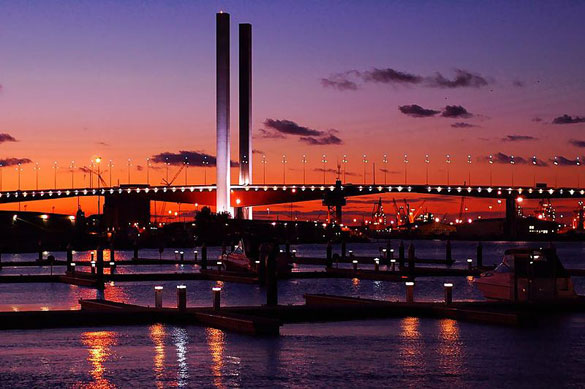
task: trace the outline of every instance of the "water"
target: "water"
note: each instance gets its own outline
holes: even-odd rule
[[[397,386],[420,387],[428,386],[495,387],[580,387],[585,385],[585,374],[581,369],[585,354],[585,315],[577,314],[551,319],[532,328],[520,329],[443,320],[410,318],[382,320],[284,325],[279,338],[255,338],[203,327],[162,325],[118,327],[54,329],[0,332],[0,387],[182,387],[376,387]],[[392,300],[403,300],[404,286],[397,283],[363,280],[317,279],[279,281],[279,299],[282,304],[303,303],[303,293],[324,293]],[[41,284],[0,284],[0,310],[78,309],[78,298],[95,298],[95,290],[68,285]],[[105,293],[107,299],[147,305],[153,305],[153,286],[164,285],[165,306],[174,306],[176,282],[130,282],[107,285]],[[262,304],[265,300],[265,290],[259,286],[224,283],[221,302],[226,305]],[[211,287],[218,283],[210,281],[188,281],[187,285],[189,306],[207,306],[211,304]],[[559,254],[566,267],[583,268],[585,245],[580,243],[557,243]],[[442,284],[447,278],[418,278],[415,297],[421,300],[442,300]],[[481,300],[470,280],[461,277],[454,280],[454,299]],[[440,258],[444,255],[444,241],[416,241],[417,256]],[[506,242],[486,242],[484,246],[484,263],[496,263],[505,249],[514,245]],[[453,242],[453,257],[464,260],[475,255],[475,242]],[[379,244],[347,245],[357,255],[377,255]],[[299,255],[324,256],[324,245],[302,245],[297,247]],[[4,254],[3,261],[36,259],[36,255],[21,254],[12,258]],[[585,294],[585,280],[577,277],[574,282],[579,293]],[[129,258],[132,253],[120,252],[118,258]],[[210,248],[210,257],[219,253],[218,248]],[[158,258],[158,251],[153,249],[151,257]],[[159,266],[145,266],[150,272]]]

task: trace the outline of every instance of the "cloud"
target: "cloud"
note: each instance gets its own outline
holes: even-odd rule
[[[299,136],[299,141],[311,145],[338,145],[343,144],[343,140],[338,136],[336,135],[339,131],[332,129],[325,131],[313,129],[308,127],[302,126],[290,120],[278,120],[267,118],[264,123],[268,130],[264,129],[259,130],[264,138],[283,138],[287,135]]]
[[[388,84],[393,85],[422,86],[434,88],[480,88],[491,84],[492,82],[480,74],[461,69],[455,69],[455,74],[454,78],[450,79],[437,72],[430,76],[425,76],[411,73],[390,68],[375,68],[365,71],[352,70],[342,73],[337,73],[325,78],[319,79],[323,87],[336,89],[341,91],[356,90],[360,87],[359,82]]]
[[[168,163],[175,166],[181,165],[187,161],[191,167],[192,166],[216,166],[216,157],[202,152],[192,151],[179,151],[178,153],[166,152],[160,153],[152,156],[150,160],[154,163]],[[235,167],[240,164],[232,160],[230,166]],[[208,165],[204,165],[204,161],[208,163]]]
[[[513,86],[518,87],[524,87],[525,85],[526,84],[522,81],[518,80],[514,80],[512,83]]]
[[[511,142],[524,141],[528,141],[537,140],[538,138],[532,136],[520,135],[508,135],[501,139],[504,142]]]
[[[404,172],[397,170],[391,170],[384,168],[379,169],[380,172],[388,174],[400,174]]]
[[[451,127],[456,128],[465,128],[480,127],[480,126],[472,124],[465,122],[457,122],[452,124],[451,123]]]
[[[576,147],[583,148],[585,148],[585,141],[581,140],[571,139],[567,142],[570,144]]]
[[[261,150],[257,149],[253,149],[252,152],[254,154],[266,154]]]
[[[5,133],[0,133],[0,143],[11,142],[17,142],[17,141],[14,137],[9,134]]]
[[[444,88],[466,88],[464,87],[480,88],[488,85],[489,84],[488,80],[479,74],[460,69],[455,69],[455,78],[451,80],[446,78],[440,73],[435,73],[435,75],[426,79],[426,84],[431,87]]]
[[[340,91],[357,90],[358,86],[356,82],[350,79],[350,76],[355,73],[349,70],[349,72],[334,74],[327,78],[321,78],[320,82],[323,87],[336,89]]]
[[[328,135],[317,138],[315,137],[300,137],[299,141],[306,143],[310,145],[338,145],[343,144],[342,140],[331,132],[329,132]]]
[[[473,116],[470,112],[469,112],[463,107],[459,105],[447,105],[444,109],[441,115],[442,117],[453,118],[469,118]]]
[[[530,120],[533,122],[542,122],[543,119],[539,117],[535,117]]]
[[[102,141],[96,142],[97,145],[108,147],[111,145],[107,143]]]
[[[411,105],[407,105],[399,106],[398,109],[404,114],[413,117],[421,118],[424,117],[431,117],[441,112],[434,110],[430,109],[426,109],[416,104]]]
[[[274,131],[270,131],[261,128],[257,130],[257,134],[253,136],[257,138],[272,139],[284,139],[287,137],[286,136],[280,133]]]
[[[20,164],[22,165],[30,163],[33,161],[27,158],[3,158],[5,159],[0,159],[0,166],[8,167],[9,166],[15,166]]]
[[[574,117],[566,114],[563,115],[555,118],[554,118],[552,122],[554,124],[572,124],[585,122],[585,117],[575,116]]]
[[[284,134],[306,136],[321,136],[325,132],[301,126],[294,122],[289,120],[276,120],[268,118],[264,123],[265,126],[276,131]]]
[[[513,156],[514,164],[524,165],[531,164],[539,167],[543,167],[548,166],[547,162],[534,157],[530,158],[525,158],[517,155],[511,156],[501,152],[499,152],[492,155],[492,159],[493,163],[500,164],[511,164],[512,158]],[[490,156],[482,156],[478,158],[478,161],[483,162],[490,162]],[[536,162],[536,164],[533,163]]]
[[[398,71],[394,69],[390,68],[381,69],[375,68],[361,74],[361,78],[365,81],[370,82],[390,84],[418,84],[423,81],[423,77],[414,74]]]
[[[567,158],[563,156],[557,156],[554,158],[550,158],[549,161],[554,164],[560,166],[576,166],[577,162],[582,163],[582,159],[581,158],[577,159],[577,158],[573,159]]]

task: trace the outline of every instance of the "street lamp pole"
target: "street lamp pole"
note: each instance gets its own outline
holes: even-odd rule
[[[307,184],[306,183],[306,164],[307,162],[306,155],[304,154],[301,161],[303,165],[303,185]]]
[[[467,162],[469,166],[468,175],[468,184],[470,187],[471,183],[471,167],[472,159],[471,155],[468,155],[467,158]]]
[[[56,191],[57,187],[57,167],[58,169],[57,161],[54,161],[54,188]]]
[[[404,154],[405,173],[405,184],[407,184],[408,183],[407,176],[408,157],[407,154]]]
[[[429,180],[429,167],[430,159],[428,154],[425,155],[426,173],[426,183],[428,186]]]
[[[490,180],[490,186],[492,186],[492,167],[494,162],[493,159],[493,155],[489,155],[489,166],[490,176],[489,174]]]
[[[366,154],[363,154],[362,160],[363,164],[363,185],[367,184],[366,183],[366,170],[367,158]]]
[[[450,180],[450,165],[451,161],[450,156],[449,154],[446,155],[447,171],[447,186],[449,186]]]
[[[327,162],[325,153],[324,155],[323,153],[322,157],[323,169],[323,182],[324,186],[326,182],[326,164]]]
[[[263,165],[263,184],[266,185],[266,162],[267,164],[266,156],[264,153],[262,156],[262,161],[261,161]]]
[[[344,154],[343,157],[342,161],[343,165],[343,184],[347,183],[346,182],[346,166],[348,162],[347,155]]]
[[[384,185],[388,184],[387,183],[387,166],[388,162],[387,155],[385,154],[383,155],[384,173]]]
[[[283,185],[286,185],[286,165],[287,161],[286,159],[286,155],[283,154],[282,158],[283,172]]]

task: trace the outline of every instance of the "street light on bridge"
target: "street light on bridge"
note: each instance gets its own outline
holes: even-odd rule
[[[363,154],[362,163],[363,161],[363,183],[365,186],[366,182],[366,172],[367,158],[366,154]]]
[[[109,170],[109,183],[110,189],[112,186],[112,174],[113,164],[112,160],[109,160],[108,168]]]
[[[494,162],[493,159],[493,155],[489,155],[489,162],[490,178],[490,186],[492,186],[492,166]]]
[[[344,154],[343,157],[342,161],[343,167],[343,182],[345,185],[346,181],[346,165],[348,162],[347,155]]]
[[[450,178],[450,169],[451,159],[450,154],[448,154],[446,155],[447,173],[447,186],[449,186]]]
[[[37,163],[36,161],[34,169],[35,171],[35,179],[36,185],[35,185],[37,192],[39,188],[39,171],[40,169],[38,161]]]
[[[324,155],[323,153],[322,157],[323,169],[323,184],[327,183],[326,182],[326,164],[327,162],[325,153]]]
[[[58,166],[57,161],[54,161],[53,167],[54,171],[54,188],[56,191],[57,187],[57,172]]]
[[[149,175],[150,163],[150,158],[146,158],[146,178],[147,184],[149,187],[150,183]],[[110,188],[111,186],[111,181],[110,183]]]
[[[405,183],[406,185],[408,181],[407,180],[407,170],[408,158],[407,154],[404,154],[404,159],[403,161],[405,165]]]
[[[471,155],[468,155],[467,158],[467,162],[469,166],[468,173],[468,185],[471,185],[471,167],[472,159]]]
[[[74,186],[74,182],[75,162],[72,160],[70,164],[71,176],[71,187],[72,189],[76,186]],[[38,185],[38,170],[37,172],[37,187]],[[38,186],[37,189],[38,191]]]
[[[383,169],[384,175],[384,185],[388,184],[387,183],[387,165],[388,163],[387,154],[384,154],[383,157],[384,171]]]
[[[207,185],[206,181],[207,171],[207,167],[209,163],[207,160],[207,156],[204,156],[203,162],[202,163],[204,170],[204,185]]]
[[[514,186],[514,170],[515,160],[513,155],[511,155],[510,160],[510,162],[512,166],[512,186]]]
[[[429,154],[425,154],[425,158],[426,172],[426,182],[425,182],[428,186],[429,178],[429,167],[430,161]]]
[[[303,185],[307,184],[306,183],[306,165],[307,161],[306,156],[307,155],[303,154],[301,161],[303,165]]]
[[[286,185],[286,165],[287,161],[286,159],[286,155],[283,154],[282,158],[283,172],[283,185]]]
[[[132,164],[131,163],[131,159],[129,158],[127,162],[127,166],[128,184],[129,186],[131,183],[131,168]],[[167,179],[168,177],[168,164],[167,166]]]
[[[558,169],[555,169],[555,187],[559,186],[558,185]],[[553,162],[554,165],[558,167],[559,165],[558,157],[556,156],[555,155]]]

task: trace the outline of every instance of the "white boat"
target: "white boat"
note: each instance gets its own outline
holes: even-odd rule
[[[554,249],[538,249],[520,248],[506,250],[502,261],[494,270],[483,273],[474,283],[487,299],[493,300],[519,302],[554,301],[573,299],[577,297],[570,276],[560,261]]]
[[[256,262],[259,257],[259,248],[249,241],[245,245],[244,240],[240,240],[230,253],[223,254],[220,258],[226,270],[238,272],[250,272],[257,273],[259,269],[259,265]],[[276,271],[278,276],[284,276],[291,272],[291,266],[289,263],[289,259],[285,253],[280,253],[276,259]]]

